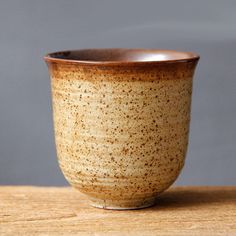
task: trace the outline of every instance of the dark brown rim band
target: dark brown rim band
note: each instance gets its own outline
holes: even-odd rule
[[[99,49],[88,49],[74,50],[60,51],[47,54],[44,58],[47,63],[60,63],[84,65],[107,66],[112,66],[119,65],[117,66],[142,65],[155,65],[172,63],[191,62],[197,62],[200,57],[198,54],[191,52],[177,51],[173,50],[151,49],[137,49],[115,48],[103,48]]]

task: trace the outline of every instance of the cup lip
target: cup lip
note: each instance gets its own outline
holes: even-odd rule
[[[87,48],[89,49],[66,50],[49,53],[44,56],[44,60],[48,63],[61,63],[82,65],[93,66],[125,66],[146,65],[154,65],[174,63],[193,62],[197,63],[200,57],[197,53],[192,52],[175,50],[163,49],[158,49],[136,48]],[[142,55],[154,55],[154,59],[152,60],[125,59],[103,60],[86,59],[82,59],[64,58],[71,54],[79,54],[88,53],[92,54],[107,53],[117,53],[121,55],[124,53],[130,54],[135,53]],[[161,55],[170,57],[168,59],[158,59],[160,60],[155,59],[155,55]]]

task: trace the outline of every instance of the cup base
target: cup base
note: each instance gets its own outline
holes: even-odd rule
[[[114,201],[108,200],[110,201],[98,199],[93,198],[91,199],[90,197],[90,205],[97,208],[112,210],[132,210],[146,208],[155,205],[155,202],[156,198],[151,198],[143,200],[133,200],[128,201],[120,200]]]

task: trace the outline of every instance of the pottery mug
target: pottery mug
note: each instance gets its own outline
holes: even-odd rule
[[[192,80],[199,57],[196,53],[151,49],[86,49],[82,50],[66,51],[47,54],[45,59],[48,66],[51,80],[53,112],[56,147],[59,163],[63,173],[71,185],[87,196],[92,206],[109,209],[136,209],[153,205],[158,195],[170,186],[177,178],[184,164],[188,140],[191,102]]]

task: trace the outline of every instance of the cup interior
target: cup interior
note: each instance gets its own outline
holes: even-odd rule
[[[95,49],[73,50],[65,51],[52,53],[48,54],[44,59],[49,60],[57,59],[55,60],[75,61],[87,63],[107,63],[138,62],[158,62],[181,61],[196,60],[200,58],[197,54],[190,52],[185,52],[170,50],[148,49],[130,49],[112,48],[110,49]]]

